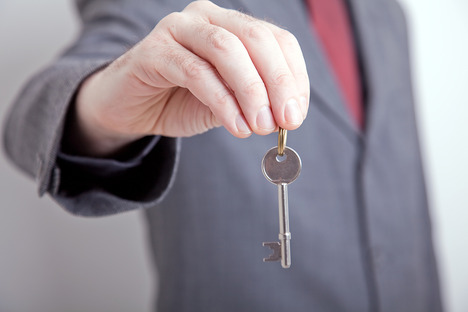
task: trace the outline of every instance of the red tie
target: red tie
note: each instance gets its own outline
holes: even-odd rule
[[[357,65],[357,61],[351,26],[345,5],[342,0],[308,0],[311,19],[311,26],[316,29],[318,35],[321,41],[329,62],[332,68],[339,86],[349,110],[359,127],[363,128],[363,114],[361,92],[361,82]]]

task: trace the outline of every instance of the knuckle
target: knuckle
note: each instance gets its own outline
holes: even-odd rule
[[[263,82],[259,81],[253,81],[246,83],[242,88],[242,92],[247,95],[251,97],[254,97],[263,95],[265,88]]]
[[[183,59],[181,63],[181,66],[184,74],[186,78],[185,85],[189,84],[191,80],[199,79],[203,76],[205,71],[207,70],[211,70],[211,66],[205,62],[201,60],[195,59]]]
[[[294,79],[290,73],[285,71],[280,71],[272,75],[271,82],[274,86],[285,86],[290,85],[293,81]]]
[[[229,103],[232,97],[232,93],[227,90],[219,90],[214,93],[214,105],[218,106],[222,110],[229,105]]]
[[[257,21],[256,20],[255,18],[251,16],[236,10],[228,10],[226,14],[227,14],[228,18],[234,20],[241,20],[245,22]]]
[[[191,2],[185,7],[183,11],[189,11],[196,10],[198,7],[199,9],[200,3],[202,1],[195,1]]]
[[[210,6],[211,6],[215,5],[210,1],[202,0],[197,0],[199,1],[194,1],[190,3],[185,7],[184,11],[199,11],[204,10]]]
[[[268,37],[273,35],[272,34],[268,27],[258,20],[254,20],[247,23],[245,25],[242,30],[242,36],[247,39],[258,41],[259,40],[263,40]]]
[[[170,46],[170,38],[165,32],[157,31],[152,31],[148,36],[134,46],[134,47],[140,51],[144,51],[145,57],[148,57],[155,54],[155,51],[159,52],[163,49],[165,49]]]
[[[285,45],[289,47],[295,47],[299,46],[298,40],[297,39],[293,34],[288,31],[283,29],[279,29],[276,36],[277,36],[277,40],[281,43],[279,44]]]
[[[175,67],[182,66],[182,65],[186,59],[181,53],[171,48],[166,48],[164,52],[165,53],[158,53],[154,56],[162,63],[167,67]],[[151,62],[152,61],[148,56],[147,60]]]
[[[173,28],[175,24],[183,19],[184,19],[184,14],[180,12],[172,12],[166,16],[159,22],[157,26],[161,26],[165,28]]]
[[[203,25],[204,30],[206,39],[207,45],[219,51],[226,52],[232,51],[233,47],[238,46],[238,39],[234,36],[223,30],[219,28],[213,27],[210,25]]]

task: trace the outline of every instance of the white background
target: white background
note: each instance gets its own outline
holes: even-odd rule
[[[133,212],[107,218],[89,219],[74,217],[63,211],[48,198],[37,199],[35,184],[12,167],[3,154],[0,154],[0,312],[122,311],[150,311],[154,286],[143,218],[139,213]],[[468,0],[401,0],[409,19],[417,109],[433,219],[435,236],[446,308],[453,312],[468,311],[468,191]],[[28,77],[53,59],[78,33],[78,23],[71,2],[60,0],[19,0],[0,3],[0,118],[3,120],[9,105]]]

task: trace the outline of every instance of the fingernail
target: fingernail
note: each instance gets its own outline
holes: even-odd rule
[[[256,121],[258,127],[263,129],[266,130],[274,130],[276,126],[270,109],[268,106],[264,106],[259,110]]]
[[[236,118],[236,126],[238,130],[240,133],[249,134],[251,133],[251,131],[249,127],[245,121],[243,116],[242,115],[238,115]]]
[[[285,118],[288,123],[293,124],[300,124],[303,120],[301,111],[297,102],[295,99],[289,99],[287,103],[285,109]]]

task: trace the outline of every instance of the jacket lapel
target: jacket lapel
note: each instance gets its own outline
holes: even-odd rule
[[[394,99],[411,99],[411,85],[407,52],[407,41],[404,17],[400,9],[395,1],[382,1],[350,0],[356,30],[358,44],[363,65],[363,76],[365,77],[367,93],[366,130],[365,134],[366,140],[378,133],[378,128],[387,127],[388,121],[397,113],[403,114],[401,106],[406,105],[412,107],[412,103],[396,103]],[[409,94],[409,97],[402,97],[401,94]]]

